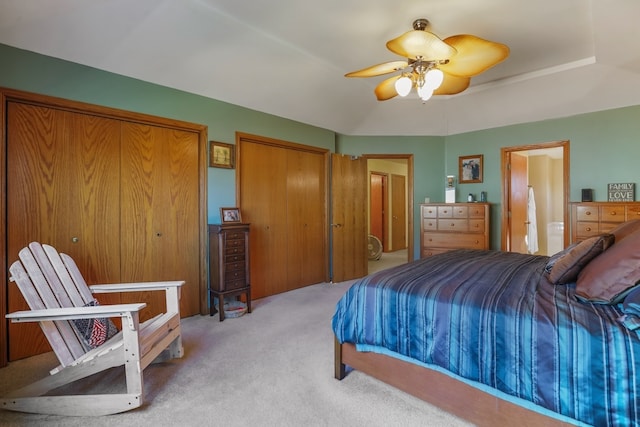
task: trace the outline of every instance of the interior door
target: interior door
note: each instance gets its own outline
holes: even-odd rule
[[[367,163],[365,159],[346,155],[332,154],[331,177],[331,207],[331,241],[332,255],[331,260],[332,282],[340,282],[361,277],[367,274],[367,262],[368,256],[367,237]]]
[[[386,175],[375,173],[371,173],[370,178],[370,187],[369,194],[370,200],[369,229],[369,233],[377,237],[382,243],[384,248],[385,241],[384,224],[385,217],[384,212],[385,189],[386,183]]]
[[[85,114],[75,113],[54,108],[10,102],[7,113],[7,230],[8,263],[13,263],[17,258],[18,251],[33,241],[49,244],[73,257],[88,282],[120,282],[119,233],[119,162],[120,126],[118,121]],[[9,359],[14,360],[51,350],[37,323],[9,323]],[[8,284],[8,312],[29,309],[14,282]],[[117,296],[108,298],[100,297],[101,303],[118,303]]]
[[[401,175],[391,174],[392,188],[392,250],[396,251],[407,247],[406,238],[406,181],[404,176]]]
[[[527,234],[527,212],[528,190],[528,164],[526,156],[512,151],[510,154],[510,180],[509,201],[510,223],[509,250],[510,252],[528,253],[526,240]]]

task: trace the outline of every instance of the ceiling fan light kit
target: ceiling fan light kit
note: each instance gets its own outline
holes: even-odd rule
[[[396,75],[381,82],[375,89],[374,93],[379,101],[390,99],[398,95],[405,97],[415,88],[419,98],[425,103],[433,95],[452,95],[462,92],[468,88],[472,77],[481,73],[506,59],[509,54],[509,49],[506,45],[486,40],[476,36],[464,34],[452,36],[443,40],[426,29],[430,21],[422,18],[414,21],[413,30],[387,42],[386,46],[392,52],[407,59],[379,64],[346,74],[345,77],[374,77],[400,71],[400,75]]]

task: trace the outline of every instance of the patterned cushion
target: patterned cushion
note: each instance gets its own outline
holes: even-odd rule
[[[108,318],[91,318],[89,319],[76,319],[72,320],[72,324],[82,339],[84,348],[88,350],[98,347],[103,344],[109,339],[119,332],[114,323]],[[96,299],[84,305],[86,306],[95,306],[100,305]]]

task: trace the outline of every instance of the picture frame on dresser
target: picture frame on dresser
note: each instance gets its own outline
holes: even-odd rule
[[[220,217],[223,224],[234,223],[241,223],[242,221],[241,214],[239,208],[235,207],[220,207]]]
[[[476,155],[462,156],[459,157],[459,183],[483,183],[483,156],[481,153]]]

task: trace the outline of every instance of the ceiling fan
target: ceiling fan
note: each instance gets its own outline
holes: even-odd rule
[[[476,36],[464,34],[452,36],[443,40],[426,29],[430,22],[426,19],[422,18],[414,21],[413,30],[387,42],[386,46],[392,52],[407,59],[383,63],[345,74],[346,77],[373,77],[401,71],[401,75],[396,75],[381,82],[375,89],[375,95],[380,102],[398,96],[407,96],[413,87],[424,102],[434,95],[452,95],[462,92],[468,88],[472,77],[481,73],[506,59],[509,54],[509,49],[506,45],[486,40]]]

